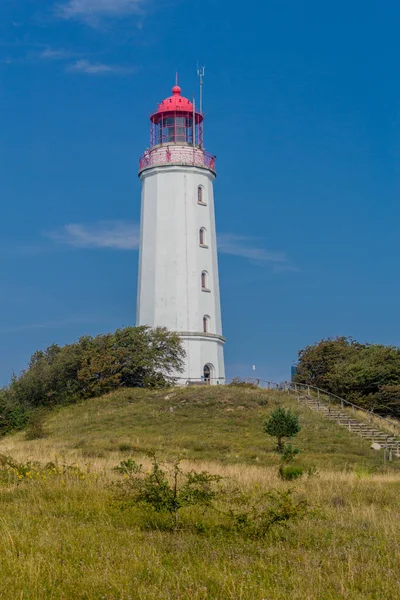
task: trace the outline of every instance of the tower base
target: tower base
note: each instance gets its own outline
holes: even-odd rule
[[[213,385],[225,384],[225,377],[223,347],[225,340],[223,337],[215,334],[207,333],[179,332],[183,347],[186,353],[184,364],[184,371],[177,376],[177,384],[184,385],[194,383],[205,383]]]

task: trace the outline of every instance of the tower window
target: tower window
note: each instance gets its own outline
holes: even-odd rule
[[[199,240],[200,246],[205,246],[207,245],[206,236],[206,232],[205,228],[200,228],[199,233]]]
[[[203,271],[201,275],[201,287],[203,291],[209,291],[208,286],[208,275],[207,271]]]
[[[203,186],[199,185],[197,189],[198,201],[198,203],[204,205],[206,204],[204,194],[204,190]]]
[[[210,318],[208,315],[204,315],[203,320],[203,331],[204,333],[208,333],[209,331]]]

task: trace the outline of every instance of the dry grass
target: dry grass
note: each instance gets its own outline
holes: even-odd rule
[[[27,442],[21,434],[3,439],[0,448],[19,460],[79,462],[86,475],[83,479],[70,476],[0,485],[1,515],[0,520],[1,599],[165,600],[306,600],[361,599],[394,600],[400,596],[400,473],[395,469],[382,471],[367,447],[357,437],[348,462],[341,460],[348,439],[334,423],[323,425],[322,418],[311,411],[301,412],[303,427],[301,446],[319,461],[318,474],[289,484],[278,479],[276,456],[265,450],[265,438],[257,433],[256,424],[279,398],[254,392],[238,393],[222,391],[194,394],[194,390],[187,390],[165,400],[165,394],[137,392],[134,399],[128,400],[129,392],[62,410],[52,415],[46,424],[49,438]],[[185,469],[205,469],[226,478],[226,482],[253,493],[263,490],[295,488],[296,497],[306,499],[316,511],[305,520],[274,529],[264,539],[252,540],[218,529],[219,516],[213,513],[193,514],[188,510],[182,519],[183,529],[174,533],[153,522],[138,508],[122,510],[115,497],[113,482],[120,477],[111,468],[130,455],[148,467],[148,459],[144,452],[151,443],[171,456],[186,447]],[[326,448],[336,430],[338,434],[336,456],[330,461]],[[196,437],[208,441],[202,451],[191,449],[189,442]],[[193,397],[186,396],[185,416],[169,409],[182,401],[185,392]],[[239,437],[242,442],[235,447],[235,454],[221,451],[222,443],[227,446]],[[203,524],[202,533],[196,532],[195,523],[199,519]],[[131,451],[117,449],[121,443],[133,446]],[[314,441],[308,428],[321,434]],[[258,462],[251,458],[251,451],[262,457]]]

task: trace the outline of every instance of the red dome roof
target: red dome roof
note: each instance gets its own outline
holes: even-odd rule
[[[181,95],[181,88],[176,84],[172,89],[173,95],[167,98],[161,102],[158,106],[157,112],[153,114],[150,118],[152,122],[157,122],[162,115],[166,113],[171,113],[177,112],[188,113],[192,114],[194,109],[192,102],[188,99],[182,96]],[[197,119],[200,116],[199,113],[195,113],[198,115]]]

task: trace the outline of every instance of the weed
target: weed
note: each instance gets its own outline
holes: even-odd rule
[[[319,473],[316,466],[314,465],[312,465],[307,468],[306,473],[308,477],[318,476],[319,474]]]
[[[131,452],[133,448],[132,445],[132,444],[123,442],[119,444],[118,448],[120,452]]]
[[[280,478],[287,481],[291,481],[300,478],[303,474],[303,468],[297,465],[280,465],[279,470],[279,474]]]
[[[258,385],[254,382],[244,380],[240,377],[236,377],[227,385],[233,387],[237,387],[251,389],[257,389]]]
[[[129,459],[122,461],[121,462],[118,466],[114,467],[113,469],[121,474],[128,475],[133,475],[140,474],[142,471],[142,465],[138,465],[133,459],[129,458]]]

